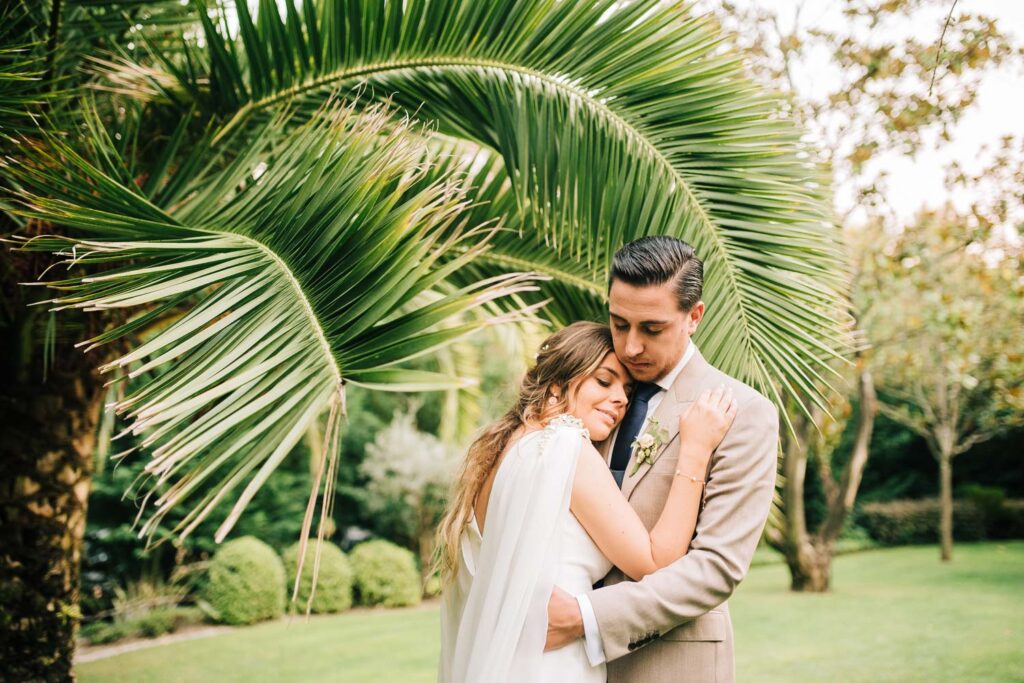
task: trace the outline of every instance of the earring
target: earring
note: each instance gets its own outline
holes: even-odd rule
[[[558,401],[556,397],[552,396],[548,399],[549,406],[550,405],[556,405]]]

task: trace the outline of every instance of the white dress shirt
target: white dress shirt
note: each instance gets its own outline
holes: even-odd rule
[[[592,666],[596,666],[606,661],[605,654],[598,624],[588,595],[582,594],[575,596],[580,609],[584,627],[585,650]],[[670,389],[680,373],[695,353],[695,346],[691,339],[688,344],[683,356],[674,368],[663,377],[655,382],[660,389],[648,402],[647,412],[640,433],[646,428],[647,420],[654,414],[664,397],[666,391]],[[610,458],[614,447],[614,440],[618,438],[617,432],[607,450],[607,457]]]

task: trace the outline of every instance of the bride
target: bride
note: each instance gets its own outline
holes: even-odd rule
[[[685,555],[695,528],[708,461],[735,416],[735,403],[725,390],[706,393],[680,417],[680,453],[670,493],[658,522],[648,531],[622,495],[606,462],[591,442],[605,440],[624,417],[632,380],[614,354],[610,329],[597,323],[577,322],[551,335],[542,345],[535,364],[524,377],[515,406],[483,432],[470,447],[439,530],[440,562],[444,584],[441,613],[442,646],[439,670],[440,683],[515,682],[604,683],[605,665],[590,666],[582,641],[545,653],[548,599],[555,585],[573,595],[587,592],[615,565],[635,581]]]

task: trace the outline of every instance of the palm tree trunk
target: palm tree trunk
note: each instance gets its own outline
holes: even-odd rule
[[[4,304],[0,326],[0,479],[0,627],[0,678],[15,681],[73,681],[72,662],[76,629],[80,615],[78,604],[79,574],[97,427],[105,391],[96,367],[110,357],[108,352],[81,353],[62,341],[58,346],[54,365],[43,382],[40,357],[42,324],[46,312],[42,306],[28,307],[29,299],[42,299],[45,293],[16,283],[33,280],[40,269],[34,258],[11,254],[0,275]],[[63,320],[84,330],[100,321],[66,315]]]
[[[87,500],[90,491],[95,433],[102,406],[103,384],[89,366],[53,372],[43,387],[36,381],[8,387],[3,397],[0,477],[0,547],[4,551],[0,591],[3,595],[5,644],[0,655],[0,667],[15,680],[70,680],[75,631],[79,617],[78,598],[80,560],[85,528]]]

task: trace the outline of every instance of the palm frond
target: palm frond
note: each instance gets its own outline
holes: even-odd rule
[[[29,9],[19,2],[4,7],[0,14],[0,148],[7,149],[11,143],[11,136],[37,128],[32,116],[53,96],[45,85],[46,67],[45,53],[42,39],[34,36],[29,29],[32,25],[33,17]]]
[[[708,317],[697,338],[703,350],[722,370],[746,380],[780,401],[782,393],[796,393],[823,404],[817,385],[828,379],[828,361],[849,349],[845,326],[830,314],[845,297],[846,279],[838,233],[830,223],[824,176],[802,155],[798,131],[777,116],[777,103],[742,76],[737,57],[722,52],[711,22],[658,0],[500,1],[439,0],[313,2],[285,3],[282,14],[273,0],[261,0],[255,18],[240,4],[236,37],[204,16],[208,82],[184,78],[181,88],[198,96],[198,106],[228,119],[227,133],[286,102],[315,109],[328,91],[343,87],[387,97],[437,127],[438,133],[471,141],[499,156],[520,216],[519,234],[496,235],[492,254],[516,265],[528,262],[586,277],[594,288],[603,290],[611,255],[620,244],[647,234],[672,234],[690,242],[705,261]],[[556,320],[594,315],[594,300],[590,294],[550,311]],[[544,293],[556,301],[581,289],[556,276]],[[488,272],[503,272],[494,262]]]
[[[303,529],[306,538],[319,488],[324,487],[321,522],[329,516],[347,382],[402,391],[452,387],[449,377],[403,369],[402,362],[442,347],[500,319],[468,319],[456,326],[439,324],[465,312],[534,287],[528,274],[507,274],[422,298],[447,276],[485,252],[489,226],[472,227],[460,218],[467,199],[459,182],[419,183],[425,171],[420,138],[381,105],[364,111],[332,101],[302,127],[284,133],[281,116],[247,133],[246,154],[212,153],[208,144],[194,148],[206,163],[182,163],[181,168],[197,171],[173,191],[138,184],[94,112],[86,117],[84,152],[54,134],[6,169],[21,185],[19,214],[65,226],[70,236],[46,235],[20,241],[20,249],[58,252],[66,269],[86,272],[42,283],[63,292],[47,302],[55,309],[139,308],[141,312],[127,323],[81,343],[89,348],[126,336],[175,307],[190,305],[189,311],[101,370],[117,374],[112,385],[160,367],[163,371],[113,404],[152,457],[138,486],[147,488],[142,508],[155,496],[155,510],[139,531],[151,536],[169,509],[189,499],[192,509],[172,532],[187,536],[227,494],[244,487],[215,538],[222,541],[257,490],[322,412],[329,411],[322,460]],[[200,501],[189,498],[203,482],[218,482]],[[466,242],[474,245],[455,258],[440,258]]]

